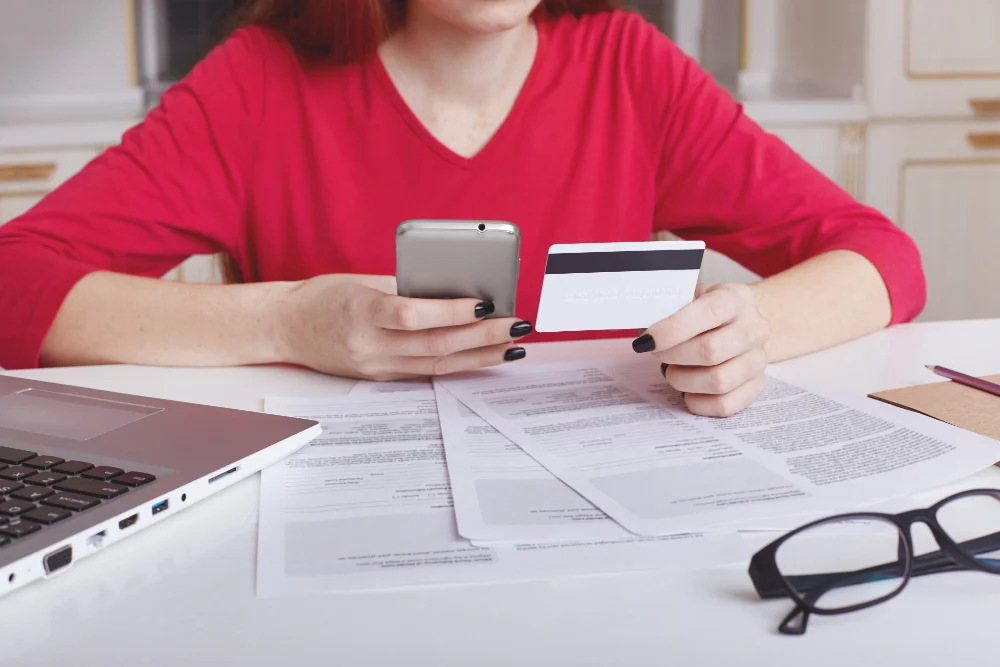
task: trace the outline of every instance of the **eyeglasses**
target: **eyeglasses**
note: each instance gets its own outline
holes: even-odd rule
[[[951,495],[930,507],[896,514],[870,513],[853,513],[834,516],[809,523],[779,538],[756,553],[750,561],[749,574],[759,596],[764,599],[790,597],[796,605],[777,628],[783,634],[800,635],[805,633],[810,615],[838,615],[865,609],[889,600],[901,593],[911,577],[962,570],[976,570],[1000,575],[1000,490],[978,489]],[[937,543],[938,550],[915,556],[911,529],[916,522],[926,524]],[[866,538],[863,542],[853,539],[831,539],[860,533]]]

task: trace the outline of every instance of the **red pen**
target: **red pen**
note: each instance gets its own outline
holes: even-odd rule
[[[964,374],[944,367],[928,365],[927,368],[935,374],[952,380],[960,384],[968,386],[1000,397],[1000,385],[975,377]]]

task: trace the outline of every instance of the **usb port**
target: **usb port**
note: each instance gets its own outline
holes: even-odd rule
[[[136,513],[124,519],[120,520],[118,525],[120,530],[124,530],[133,525],[138,521],[139,515]]]
[[[168,509],[168,501],[169,500],[165,499],[157,503],[152,506],[152,515],[155,515],[164,511]]]

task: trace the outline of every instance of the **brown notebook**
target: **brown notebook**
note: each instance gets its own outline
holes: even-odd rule
[[[872,398],[921,413],[958,427],[989,437],[1000,440],[1000,397],[949,380],[943,382],[939,382],[896,389],[870,394]],[[1000,383],[1000,374],[983,378],[996,383]]]

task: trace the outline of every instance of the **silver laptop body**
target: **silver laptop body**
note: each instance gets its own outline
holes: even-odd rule
[[[280,460],[307,444],[322,431],[314,421],[92,390],[0,375],[0,598],[32,582],[69,571],[73,563],[157,523]]]

